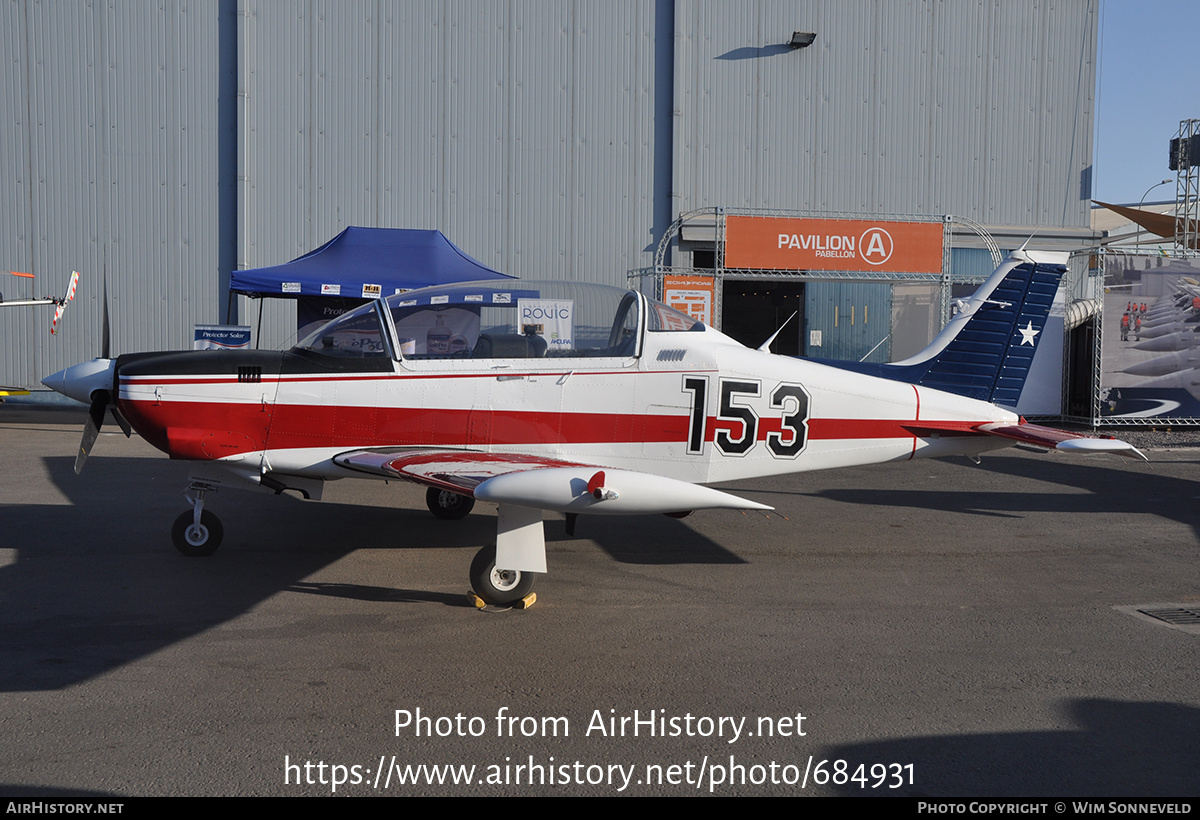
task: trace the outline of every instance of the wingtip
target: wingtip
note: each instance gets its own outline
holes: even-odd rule
[[[1150,462],[1149,458],[1141,451],[1129,444],[1128,450],[1119,454],[1129,458],[1133,458],[1137,457],[1142,459],[1146,463]]]
[[[1078,438],[1059,442],[1054,449],[1068,452],[1091,453],[1109,453],[1128,458],[1139,458],[1148,463],[1148,457],[1135,447],[1119,439],[1083,438]]]

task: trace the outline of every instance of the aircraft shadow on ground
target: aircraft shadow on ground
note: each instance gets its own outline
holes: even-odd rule
[[[1142,471],[1136,472],[1080,458],[1070,460],[1052,455],[1041,456],[1032,455],[1028,458],[985,458],[979,467],[971,467],[1026,480],[1035,480],[1088,492],[1063,491],[1019,492],[958,489],[944,485],[922,489],[901,488],[893,489],[832,489],[815,491],[808,495],[843,503],[951,512],[969,515],[1008,517],[1034,512],[1055,512],[1067,514],[1120,513],[1156,515],[1188,525],[1200,537],[1200,481]],[[938,459],[958,464],[962,459]]]
[[[1065,702],[1064,710],[1080,728],[1074,730],[933,736],[845,745],[824,751],[829,760],[845,759],[852,774],[862,762],[869,773],[871,763],[913,764],[914,784],[896,789],[861,788],[858,783],[843,783],[836,790],[846,795],[969,796],[976,797],[1135,796],[1140,797],[1194,795],[1197,784],[1196,774],[1200,769],[1200,748],[1194,741],[1200,729],[1200,709],[1172,703],[1123,701],[1102,699],[1076,699]]]
[[[45,469],[70,504],[9,504],[4,507],[5,531],[20,534],[11,545],[17,557],[0,571],[0,691],[56,689],[83,681],[235,618],[281,590],[370,601],[467,606],[465,595],[431,592],[420,577],[403,578],[404,569],[397,568],[398,586],[311,582],[308,577],[354,551],[364,549],[461,549],[464,590],[467,566],[477,547],[495,539],[495,513],[486,509],[459,522],[436,521],[426,510],[303,501],[293,496],[237,491],[221,492],[211,499],[225,525],[225,541],[215,555],[187,559],[171,546],[170,523],[187,508],[180,495],[186,483],[186,465],[161,459],[96,458],[89,460],[86,477],[75,476],[70,458],[45,458]],[[643,563],[738,563],[741,559],[679,521],[589,517],[581,520],[575,538],[593,540],[616,560]],[[568,541],[561,518],[545,526],[553,560],[553,543]]]

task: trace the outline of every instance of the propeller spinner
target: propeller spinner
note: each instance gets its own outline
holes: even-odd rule
[[[89,405],[89,411],[74,466],[75,473],[80,474],[100,431],[106,409],[111,406],[113,415],[127,438],[132,434],[128,423],[120,414],[115,404],[116,374],[116,360],[110,356],[111,343],[106,279],[105,275],[103,283],[101,358],[69,367],[43,379],[42,384],[55,391]]]

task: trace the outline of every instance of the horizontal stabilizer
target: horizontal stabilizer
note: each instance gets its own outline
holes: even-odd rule
[[[1149,460],[1145,455],[1128,443],[1114,438],[1097,438],[1027,423],[1017,424],[994,423],[981,425],[977,429],[981,432],[1010,439],[1023,443],[1067,452],[1086,453],[1111,453],[1125,457]]]
[[[1149,461],[1145,455],[1128,443],[1111,437],[1099,438],[1023,422],[1017,423],[1000,422],[979,424],[974,422],[952,421],[921,421],[903,425],[905,429],[920,438],[933,438],[951,436],[993,435],[1029,445],[1073,453],[1110,453],[1131,458],[1139,458]]]

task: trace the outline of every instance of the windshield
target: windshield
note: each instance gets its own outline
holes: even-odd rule
[[[374,302],[369,302],[323,325],[300,341],[292,350],[304,350],[322,355],[344,358],[368,358],[388,356]]]
[[[647,330],[654,332],[678,332],[695,331],[700,332],[704,330],[704,325],[701,320],[653,299],[647,299],[649,307],[647,319]]]

